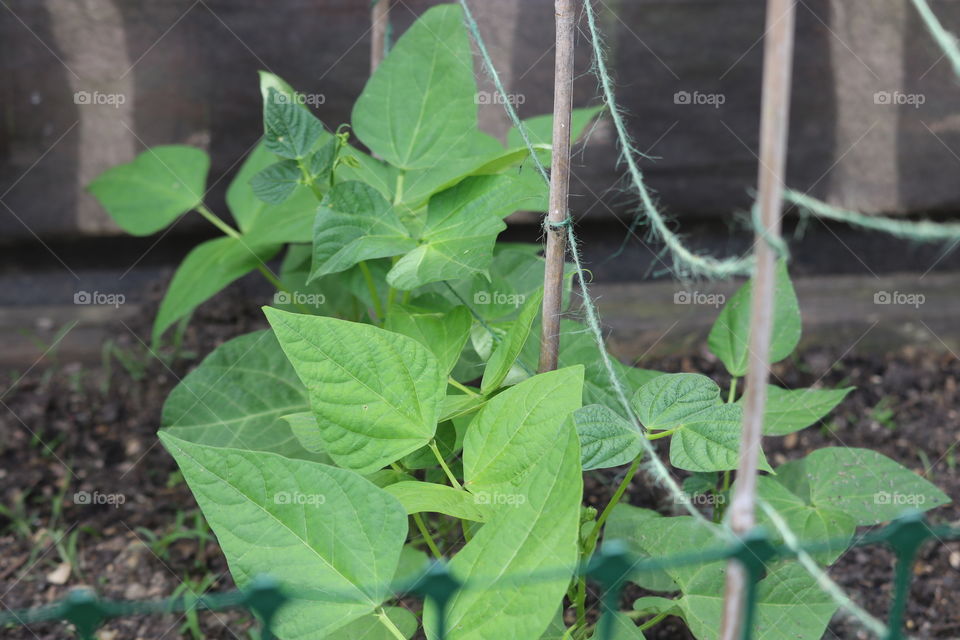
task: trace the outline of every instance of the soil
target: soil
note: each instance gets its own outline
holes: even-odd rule
[[[198,514],[196,504],[155,435],[164,397],[201,357],[227,339],[263,326],[262,317],[240,282],[200,308],[187,328],[178,358],[164,351],[165,363],[151,356],[137,336],[148,337],[151,311],[114,340],[129,360],[125,367],[112,357],[110,366],[83,368],[77,363],[58,362],[54,353],[28,372],[1,375],[0,452],[0,604],[12,610],[52,603],[79,586],[89,586],[109,598],[146,599],[169,596],[187,584],[220,591],[234,587],[222,555]],[[845,353],[810,348],[774,370],[786,387],[855,385],[856,389],[824,423],[787,438],[768,438],[765,447],[774,465],[825,446],[857,446],[877,450],[931,479],[954,499],[960,498],[960,472],[956,469],[953,446],[957,443],[959,359],[954,356],[908,349],[885,355]],[[918,558],[905,622],[912,636],[927,638],[960,638],[960,542],[929,545]],[[890,598],[892,557],[884,548],[872,547],[846,552],[829,573],[861,606],[884,618]],[[167,615],[124,618],[110,622],[99,631],[101,640],[193,638],[180,616]],[[250,638],[251,617],[243,612],[199,613],[199,639]],[[718,363],[706,355],[641,363],[649,369],[704,372],[727,384]],[[63,622],[4,629],[1,636],[10,640],[52,640],[70,637]],[[587,503],[602,508],[619,480],[620,470],[586,474]],[[641,472],[627,491],[633,505],[669,510],[664,496]],[[825,637],[848,639],[869,637],[853,622],[837,615]],[[648,638],[690,638],[679,620],[669,618],[646,632]],[[929,513],[933,522],[960,522],[960,509],[953,503]],[[77,491],[90,493],[92,504],[78,504]],[[626,598],[628,602],[643,593],[633,589]]]

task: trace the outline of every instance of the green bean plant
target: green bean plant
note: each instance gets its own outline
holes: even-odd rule
[[[538,246],[497,243],[506,216],[520,210],[545,211],[546,187],[531,166],[531,152],[549,164],[551,117],[526,120],[532,150],[515,130],[505,146],[477,129],[477,91],[471,49],[459,6],[441,5],[428,10],[400,39],[367,84],[354,107],[350,123],[330,132],[305,105],[309,101],[274,74],[261,73],[265,133],[226,192],[234,226],[220,219],[202,202],[209,162],[203,151],[183,146],[156,147],[100,176],[89,188],[123,229],[151,235],[193,209],[225,233],[193,250],[176,272],[155,320],[153,341],[227,284],[258,269],[277,287],[273,304],[263,309],[270,328],[235,338],[216,349],[172,391],[164,407],[159,437],[178,464],[241,587],[265,572],[283,582],[293,600],[278,613],[277,630],[282,639],[410,638],[422,628],[428,639],[438,636],[432,603],[411,612],[393,589],[418,576],[429,556],[446,559],[453,574],[470,587],[454,594],[447,607],[450,638],[589,638],[595,630],[586,583],[572,576],[601,540],[621,539],[638,558],[700,548],[725,533],[722,515],[737,463],[741,416],[735,381],[745,374],[750,284],[730,299],[709,336],[709,346],[735,379],[724,399],[716,382],[699,374],[664,374],[613,363],[613,372],[630,395],[628,413],[592,338],[575,319],[563,320],[559,370],[537,374],[543,263]],[[763,457],[759,493],[777,509],[802,541],[829,538],[840,542],[817,558],[826,565],[835,560],[860,527],[898,516],[905,500],[923,510],[945,503],[948,498],[923,479],[881,455],[861,449],[827,448],[773,469]],[[653,593],[617,615],[617,638],[643,638],[643,630],[668,615],[681,616],[697,638],[715,638],[721,615],[723,563],[632,576],[637,584]],[[798,564],[773,565],[761,584],[757,621],[766,638],[819,638],[836,607]],[[685,480],[690,507],[712,516],[713,522],[682,515],[618,504],[645,457],[646,441],[668,438],[670,463]],[[765,428],[769,437],[789,434],[820,421],[851,389],[771,389]],[[787,358],[800,338],[800,314],[785,265],[780,265],[773,359]],[[584,507],[583,471],[624,466],[619,487],[603,511]],[[579,137],[599,110],[577,110],[573,135]],[[278,275],[264,265],[285,250]],[[547,570],[548,579],[522,579]]]

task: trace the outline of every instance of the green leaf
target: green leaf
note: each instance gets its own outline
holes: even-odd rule
[[[292,160],[284,160],[268,166],[253,176],[250,181],[251,188],[256,196],[261,200],[269,204],[281,204],[290,196],[302,179],[301,171],[296,161]]]
[[[743,411],[741,407],[735,404],[723,404],[706,409],[688,417],[671,438],[670,458],[673,465],[686,470],[703,472],[731,470],[739,467],[739,451]],[[772,471],[761,449],[759,467],[763,470]]]
[[[672,599],[655,596],[645,596],[634,601],[633,606],[633,611],[644,614],[657,615],[663,613],[667,613],[671,615],[680,615],[679,607],[677,601]]]
[[[481,392],[486,395],[499,388],[503,383],[524,347],[530,335],[532,324],[540,312],[543,298],[543,290],[539,289],[535,294],[527,299],[516,321],[512,324],[505,337],[496,347],[487,363],[481,383]]]
[[[387,486],[385,490],[396,498],[404,507],[408,514],[427,512],[446,514],[457,518],[479,522],[485,522],[489,514],[477,497],[467,491],[459,490],[449,486],[425,482],[413,481],[415,482],[401,482]]]
[[[612,626],[612,631],[609,640],[644,640],[645,636],[634,621],[628,615],[618,612],[609,614],[611,617],[609,622]],[[607,640],[601,633],[600,628],[607,622],[602,619],[598,621],[597,631],[589,637],[593,640]]]
[[[623,543],[632,555],[638,559],[671,555],[675,553],[689,553],[689,549],[706,549],[718,544],[721,540],[710,531],[717,530],[713,525],[701,527],[689,516],[665,518],[655,511],[635,507],[621,503],[612,510],[604,531],[604,546],[615,540]],[[691,567],[676,566],[664,569],[646,570],[632,574],[630,581],[653,591],[664,592],[676,591],[695,569]]]
[[[252,178],[266,168],[277,162],[278,158],[266,149],[263,140],[257,144],[252,152],[247,155],[240,169],[227,189],[226,200],[228,206],[241,231],[245,233],[249,231],[262,213],[268,207],[266,203],[255,195],[251,183]]]
[[[381,622],[378,614],[368,614],[326,636],[330,640],[397,640],[396,635]],[[415,614],[403,607],[384,607],[384,611],[391,621],[400,631],[404,638],[411,638],[417,631],[419,622]]]
[[[649,430],[668,430],[685,424],[696,415],[720,404],[720,389],[714,381],[704,375],[688,373],[659,375],[639,388],[632,398],[632,405],[640,422]]]
[[[838,405],[854,388],[821,390],[817,389],[806,389],[788,390],[768,384],[767,389],[767,401],[764,413],[764,435],[781,436],[800,430],[818,422]]]
[[[167,226],[179,216],[202,204],[210,158],[201,150],[189,146],[171,145],[151,148],[138,155],[132,162],[116,166],[104,172],[87,187],[119,226],[128,233],[139,236],[149,235]]]
[[[317,150],[311,154],[307,160],[307,169],[311,177],[319,186],[324,187],[329,180],[337,158],[337,152],[340,145],[338,137],[332,137],[326,143]]]
[[[323,125],[310,111],[299,105],[297,100],[293,99],[286,93],[270,87],[265,98],[263,115],[264,127],[264,144],[268,150],[284,158],[299,160],[305,158],[313,149],[325,132]]]
[[[352,122],[358,138],[375,153],[396,167],[411,169],[435,167],[460,143],[466,133],[477,129],[476,85],[473,72],[473,56],[459,7],[448,4],[435,7],[424,13],[398,41],[370,79],[354,106]]]
[[[433,312],[397,305],[390,309],[385,325],[386,329],[411,337],[432,351],[440,364],[441,370],[448,375],[459,358],[468,338],[473,319],[468,309],[463,306],[459,306],[446,313]]]
[[[407,514],[392,496],[350,471],[308,461],[287,459],[270,453],[223,449],[190,443],[163,432],[159,438],[177,462],[226,556],[233,578],[243,588],[257,575],[269,573],[283,584],[293,599],[278,612],[274,628],[280,638],[321,637],[374,611],[389,595],[389,584],[397,569],[399,557],[407,534]]]
[[[297,93],[293,87],[283,79],[276,75],[270,72],[259,70],[259,80],[261,96],[264,104],[265,105],[270,95],[271,90],[278,92],[291,99],[290,102],[296,104],[301,108],[306,110],[306,106],[296,99]]]
[[[249,246],[243,238],[222,237],[199,244],[188,254],[175,273],[155,318],[152,335],[153,344],[157,343],[165,330],[181,318],[189,314],[198,306],[237,279],[270,260],[279,251],[279,245],[263,245]]]
[[[388,275],[387,282],[398,289],[409,290],[433,282],[466,278],[479,274],[486,276],[493,256],[493,250],[497,235],[507,227],[501,217],[516,210],[517,203],[526,197],[522,189],[518,190],[518,180],[509,176],[478,176],[466,179],[455,186],[432,197],[429,202],[425,224],[418,247],[399,260]]]
[[[516,483],[554,446],[568,416],[581,406],[583,367],[575,366],[538,375],[502,392],[487,403],[468,428],[464,443],[464,469],[465,485],[474,490],[481,490],[500,483]]]
[[[719,315],[708,337],[708,347],[724,364],[731,375],[742,377],[747,373],[752,287],[752,280],[744,285],[729,299]],[[792,353],[799,341],[801,333],[801,318],[797,298],[787,270],[786,262],[781,260],[777,265],[774,301],[773,335],[771,341],[770,363],[776,363]]]
[[[255,221],[247,235],[259,244],[307,243],[311,241],[317,208],[317,201],[311,189],[304,185],[297,185],[288,198],[281,204],[267,206],[260,217]]]
[[[300,446],[284,417],[289,414],[310,409],[307,393],[271,331],[257,331],[226,342],[209,355],[173,389],[163,406],[162,425],[165,431],[178,438],[191,442],[210,446],[271,452],[288,457],[324,461],[324,456],[314,455],[317,450]]]
[[[641,442],[642,435],[638,429],[632,426],[618,414],[606,407],[594,404],[583,407],[573,413],[573,418],[581,445],[582,464],[583,470],[614,467],[630,463],[643,452],[643,446]]]
[[[317,453],[324,453],[326,446],[322,438],[316,418],[311,411],[305,411],[281,416],[282,420],[287,423],[294,436],[303,448],[310,452]]]
[[[550,113],[523,120],[529,138],[532,144],[552,145],[553,117]],[[583,136],[588,126],[591,125],[597,115],[606,109],[603,105],[593,107],[573,109],[571,121],[572,141],[576,141]],[[510,148],[526,148],[524,140],[518,129],[512,128],[508,132],[506,145]]]
[[[280,278],[286,290],[275,293],[273,306],[285,311],[299,311],[294,299],[301,305],[308,308],[317,315],[337,317],[344,319],[356,319],[360,312],[360,308],[350,286],[351,271],[341,274],[336,274],[316,279],[307,284],[311,268],[312,254],[312,246],[301,244],[291,244],[281,266]]]
[[[313,236],[314,240],[313,269],[311,279],[345,270],[362,261],[402,254],[414,248],[417,244],[408,234],[392,206],[372,187],[360,182],[344,182],[336,185],[327,196],[316,214]]]
[[[446,391],[446,378],[433,354],[415,340],[376,327],[329,318],[292,314],[267,307],[264,311],[284,350],[309,392],[312,406],[328,453],[338,465],[363,473],[372,472],[427,444],[434,434]]]
[[[847,548],[856,531],[856,523],[852,517],[842,511],[828,507],[818,508],[806,502],[772,477],[761,476],[757,478],[757,496],[768,502],[783,518],[801,544],[815,544],[830,543],[829,548],[812,554],[819,562],[827,565],[832,564]],[[775,533],[777,530],[763,509],[757,508],[757,515],[759,522],[766,525],[768,530]]]
[[[502,144],[494,137],[477,129],[464,132],[457,144],[446,150],[445,154],[437,163],[430,167],[406,172],[401,195],[402,201],[414,206],[424,203],[434,194],[451,187],[505,153]]]
[[[777,468],[778,480],[794,494],[819,510],[829,509],[845,513],[854,519],[858,526],[872,525],[891,520],[910,509],[926,511],[950,502],[950,498],[934,485],[896,462],[877,452],[861,448],[829,447],[814,451],[803,459],[786,463]]]
[[[491,638],[539,638],[550,626],[577,564],[582,477],[579,448],[571,422],[559,411],[548,420],[545,413],[549,408],[579,400],[579,373],[567,370],[537,376],[496,396],[488,407],[508,395],[521,410],[505,414],[504,420],[515,420],[518,414],[529,416],[515,430],[494,428],[485,439],[470,435],[479,429],[476,421],[469,428],[464,454],[467,459],[499,460],[498,451],[514,450],[523,444],[516,436],[525,433],[524,440],[541,449],[527,451],[530,465],[521,479],[511,472],[489,476],[491,482],[482,488],[494,513],[450,563],[453,574],[473,587],[457,592],[448,605],[449,640],[483,640]],[[436,610],[429,602],[424,611],[426,637],[436,639]],[[531,583],[528,576],[549,567],[552,576]],[[543,377],[554,390],[548,398],[539,395]],[[534,411],[527,413],[535,396],[541,397]],[[491,465],[481,463],[480,468],[490,469]],[[553,386],[565,378],[567,383]]]

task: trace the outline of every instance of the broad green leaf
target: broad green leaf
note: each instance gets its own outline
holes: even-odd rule
[[[632,398],[632,405],[640,422],[649,430],[664,430],[671,429],[684,425],[700,412],[717,406],[721,403],[719,386],[712,380],[702,374],[678,373],[657,376],[639,388]]]
[[[444,460],[454,461],[458,456],[460,447],[462,443],[453,424],[448,421],[442,421],[437,426],[434,441]],[[432,469],[438,466],[437,457],[428,445],[420,448],[403,458],[402,463],[407,470]],[[445,475],[442,482],[447,482]]]
[[[370,79],[354,106],[352,124],[359,139],[375,153],[397,167],[405,169],[436,167],[451,149],[460,143],[466,133],[477,129],[476,84],[473,71],[473,56],[459,7],[447,3],[428,10],[401,37]]]
[[[177,321],[190,313],[198,306],[237,279],[270,260],[279,251],[279,245],[248,245],[244,238],[222,237],[199,244],[188,254],[175,273],[160,307],[154,322],[152,337],[154,345],[158,342],[164,331]]]
[[[408,514],[427,512],[446,514],[457,518],[479,522],[485,522],[489,514],[485,504],[479,501],[477,496],[464,490],[433,483],[415,481],[413,482],[402,482],[388,486],[384,489],[396,498],[404,507]]]
[[[340,156],[347,161],[339,164],[335,172],[335,182],[342,182],[359,181],[374,187],[386,200],[393,202],[396,195],[396,189],[402,172],[398,169],[366,154],[349,145],[347,145],[341,149]]]
[[[312,256],[312,246],[304,244],[290,244],[281,266],[280,278],[286,290],[275,293],[272,306],[285,311],[302,311],[304,307],[317,315],[337,317],[344,319],[358,319],[363,311],[351,288],[352,269],[343,274],[335,274],[316,279],[307,284],[311,268]]]
[[[446,390],[446,378],[432,353],[415,340],[376,327],[329,318],[293,314],[266,307],[265,313],[281,345],[309,392],[312,407],[328,453],[338,465],[362,473],[372,472],[423,446],[433,437]]]
[[[306,164],[307,170],[314,183],[325,191],[330,179],[330,175],[333,170],[337,157],[337,152],[340,145],[339,139],[332,135],[329,140],[307,158]]]
[[[389,595],[389,589],[407,533],[407,514],[392,496],[350,471],[303,460],[293,460],[268,453],[217,448],[191,443],[161,432],[160,437],[167,450],[173,455],[225,554],[234,580],[243,588],[258,574],[270,574],[284,585],[292,599],[278,612],[274,627],[278,636],[289,639],[325,637],[329,633],[375,611]]]
[[[269,205],[255,195],[251,182],[254,176],[263,170],[277,162],[277,156],[268,151],[261,140],[247,156],[226,192],[226,200],[228,207],[242,232],[246,234]]]
[[[530,118],[523,121],[528,137],[533,144],[539,144],[552,145],[553,115],[547,114]],[[595,106],[593,107],[574,109],[572,113],[571,123],[572,141],[576,141],[583,136],[587,128],[601,111],[605,110],[605,106]],[[509,148],[516,148],[525,147],[525,143],[519,129],[511,128],[508,133],[507,144]]]
[[[323,125],[310,111],[299,105],[297,100],[271,86],[264,101],[263,119],[264,125],[264,144],[269,151],[284,158],[299,160],[307,157],[325,133]]]
[[[732,375],[742,377],[747,373],[752,289],[752,280],[745,284],[729,299],[719,315],[708,336],[708,347],[721,360]],[[776,363],[792,353],[799,341],[801,333],[801,318],[797,298],[787,270],[786,261],[781,261],[777,264],[774,302],[773,336],[771,340],[770,363]]]
[[[583,470],[614,467],[630,463],[643,452],[643,446],[640,440],[643,436],[638,429],[632,426],[618,414],[605,406],[593,404],[579,409],[573,413],[573,418],[581,445],[582,464]]]
[[[401,195],[402,201],[414,205],[427,201],[431,195],[453,186],[465,178],[474,174],[477,170],[505,153],[502,145],[497,139],[482,131],[476,129],[464,132],[458,143],[445,150],[444,155],[433,165],[427,168],[414,170],[406,172]]]
[[[447,396],[444,403],[444,408],[441,415],[441,421],[454,419],[471,414],[485,404],[488,400],[482,396],[478,395],[453,394]]]
[[[402,254],[414,248],[416,243],[408,234],[392,206],[372,187],[360,182],[344,182],[336,185],[327,196],[316,214],[313,234],[314,244],[313,267],[311,279],[333,273],[344,271],[362,261]]]
[[[450,563],[452,574],[472,585],[471,589],[460,591],[451,599],[448,610],[448,639],[453,640],[485,640],[491,638],[539,638],[550,626],[577,564],[582,475],[578,442],[571,422],[559,414],[548,420],[541,420],[539,414],[529,414],[531,418],[519,427],[520,432],[539,432],[528,441],[540,443],[548,439],[550,443],[537,452],[529,451],[530,468],[515,485],[510,473],[490,480],[495,483],[484,486],[485,495],[494,511],[490,518]],[[471,441],[469,433],[465,447],[465,456],[477,457],[472,448],[479,446],[483,453],[512,449],[521,444],[514,433],[499,428],[490,438]],[[569,402],[571,395],[578,399],[577,380],[555,388],[551,398],[545,398],[543,403],[555,405]],[[426,637],[436,639],[436,610],[429,602],[424,614]],[[532,393],[541,375],[499,394],[490,404],[528,385]],[[547,567],[555,577],[529,582],[530,573],[542,572]],[[572,373],[552,372],[545,377],[572,377]]]
[[[310,188],[304,185],[297,185],[285,201],[277,205],[269,205],[263,210],[262,214],[253,224],[247,235],[259,244],[309,243],[313,235],[313,227],[317,209],[317,201]]]
[[[294,436],[302,447],[310,452],[321,453],[325,452],[325,444],[321,436],[315,415],[310,411],[304,411],[281,416],[281,419],[287,423]],[[308,400],[306,405],[309,407]]]
[[[499,388],[503,383],[524,347],[530,335],[531,327],[541,310],[541,305],[543,298],[543,290],[539,289],[535,294],[527,299],[516,321],[513,322],[505,337],[496,347],[487,363],[481,383],[481,392],[486,395]]]
[[[556,443],[559,435],[566,427],[566,420],[570,414],[581,406],[583,367],[575,366],[538,375],[502,392],[487,403],[468,428],[464,444],[464,463],[465,485],[474,490],[482,490],[501,483],[517,483]]]
[[[318,451],[299,444],[284,416],[309,409],[307,393],[271,331],[259,331],[238,337],[223,344],[209,355],[175,387],[164,403],[161,422],[165,431],[176,437],[193,443],[226,448],[273,452],[287,457],[314,460],[325,460],[323,456],[314,455]]]
[[[403,548],[394,580],[394,584],[411,583],[421,576],[430,565],[431,561],[427,553],[407,543]]]
[[[933,484],[887,457],[875,451],[857,448],[828,447],[814,451],[803,459],[789,462],[777,468],[778,480],[793,493],[819,510],[829,509],[846,513],[860,526],[871,525],[891,520],[912,509],[926,511],[950,502],[950,498]]]
[[[139,236],[149,235],[166,227],[179,216],[202,204],[210,161],[206,153],[193,147],[178,145],[152,147],[138,155],[132,162],[116,166],[104,172],[87,187],[119,226],[128,233]]]
[[[461,305],[446,313],[441,313],[417,310],[416,308],[397,305],[390,309],[385,325],[386,329],[411,337],[430,349],[438,359],[442,372],[449,373],[457,362],[468,338],[473,319],[468,309]]]
[[[806,389],[788,390],[768,384],[767,391],[767,401],[764,413],[764,434],[776,436],[786,435],[812,425],[828,414],[852,391],[853,387],[842,389]]]
[[[767,501],[783,518],[801,544],[813,544],[830,543],[830,548],[813,554],[818,561],[826,565],[831,564],[846,550],[856,531],[856,523],[853,518],[842,511],[828,507],[818,508],[806,502],[785,487],[773,477],[761,476],[757,478],[757,494],[759,498]],[[766,525],[769,531],[776,533],[777,529],[769,519],[764,510],[757,508],[757,515],[759,522]]]
[[[682,469],[702,472],[732,470],[739,467],[739,451],[743,411],[741,407],[735,404],[721,404],[701,411],[685,419],[671,438],[670,457],[672,465]],[[761,449],[760,453],[759,468],[763,470],[772,471]]]
[[[396,636],[380,619],[379,614],[370,614],[360,618],[349,624],[337,630],[328,636],[328,640],[397,640]],[[385,613],[405,638],[411,638],[417,631],[419,622],[415,614],[403,607],[384,607]]]
[[[406,291],[432,282],[469,278],[477,274],[486,275],[493,257],[493,250],[497,235],[507,227],[501,218],[516,210],[517,203],[527,197],[522,190],[517,190],[517,179],[509,176],[479,176],[466,179],[455,186],[433,196],[429,202],[424,229],[417,248],[401,258],[386,277],[390,285]]]
[[[569,636],[565,636],[567,629],[564,622],[563,615],[563,608],[560,608],[551,620],[550,624],[545,632],[540,636],[540,640],[569,640]]]
[[[597,622],[597,629],[594,634],[589,637],[593,640],[606,640],[601,631],[604,624],[608,624],[612,625],[611,635],[609,636],[609,640],[644,640],[645,636],[634,621],[628,615],[618,612],[610,614],[609,621],[602,618]]]
[[[531,296],[543,286],[544,260],[538,255],[542,247],[535,245],[497,243],[494,248],[493,259],[489,269],[489,281],[485,275],[479,274],[468,280],[451,284],[458,296],[470,302],[473,309],[490,324],[515,318],[527,297]],[[449,295],[449,291],[444,287],[439,290],[442,295]]]
[[[281,204],[290,196],[302,179],[302,173],[295,160],[284,160],[268,166],[257,173],[249,181],[254,194],[261,200],[269,204]]]

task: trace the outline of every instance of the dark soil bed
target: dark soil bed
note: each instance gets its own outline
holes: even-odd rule
[[[0,414],[0,598],[3,607],[13,610],[50,603],[77,586],[91,586],[106,597],[138,599],[164,597],[186,587],[225,590],[233,586],[221,553],[197,513],[196,504],[155,436],[165,395],[199,359],[223,341],[263,325],[257,309],[245,301],[244,289],[234,286],[197,312],[186,334],[180,357],[160,363],[135,336],[149,336],[149,316],[115,337],[128,363],[88,368],[50,356],[27,373],[3,372]],[[955,499],[960,496],[960,474],[956,469],[953,445],[957,442],[959,360],[954,356],[907,350],[882,356],[808,349],[793,361],[775,367],[784,386],[851,385],[858,387],[825,423],[792,437],[771,439],[765,444],[774,465],[824,446],[858,446],[876,450],[925,475]],[[910,634],[927,638],[960,638],[960,543],[929,545],[917,562],[907,619]],[[847,552],[830,572],[834,579],[871,613],[884,617],[890,596],[892,559],[888,552],[874,547]],[[115,620],[101,630],[102,640],[192,638],[183,618],[168,615]],[[239,612],[199,614],[200,638],[249,638],[250,615]],[[697,371],[713,374],[724,384],[718,365],[705,356],[642,363],[645,367],[671,371]],[[664,495],[640,473],[628,492],[631,504],[669,510]],[[3,639],[59,640],[68,636],[63,623],[0,630]],[[591,473],[586,481],[588,503],[602,508],[619,479],[615,473]],[[867,638],[854,622],[836,617],[826,638]],[[651,638],[686,638],[681,622],[670,618],[646,633]],[[960,521],[958,506],[949,505],[930,513],[935,523]],[[122,494],[123,504],[77,504],[76,492],[87,492],[97,500],[116,503]]]

